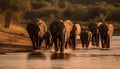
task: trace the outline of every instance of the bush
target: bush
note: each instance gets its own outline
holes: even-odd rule
[[[32,5],[33,9],[37,9],[41,8],[50,7],[52,5],[50,3],[46,2],[40,2],[36,3],[32,3]]]
[[[56,15],[58,11],[59,10],[54,9],[50,9],[46,8],[48,9],[43,9],[35,11],[36,10],[28,11],[24,14],[24,18],[28,20],[29,19],[33,19],[39,17],[45,18],[49,17],[50,14],[52,14]]]

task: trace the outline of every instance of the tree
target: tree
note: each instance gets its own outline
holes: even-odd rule
[[[5,20],[5,28],[9,28],[11,20],[12,20],[13,16],[13,14],[19,12],[29,10],[31,9],[31,5],[30,0],[0,0],[0,10],[1,12],[5,12],[5,16],[4,14]]]

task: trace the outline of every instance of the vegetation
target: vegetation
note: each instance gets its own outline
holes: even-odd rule
[[[0,19],[1,23],[4,23],[4,16],[6,13],[6,11],[9,11],[13,13],[11,20],[12,18],[13,23],[19,23],[24,24],[28,23],[29,20],[39,17],[44,19],[48,26],[54,19],[58,18],[65,19],[70,19],[74,22],[81,22],[98,21],[104,21],[112,23],[116,23],[118,24],[114,24],[117,29],[120,27],[116,27],[116,25],[118,26],[120,22],[120,1],[118,0],[21,0],[0,0]],[[5,12],[2,12],[3,11]]]
[[[9,28],[11,20],[12,20],[14,16],[13,15],[18,12],[21,12],[25,10],[30,9],[30,5],[31,7],[30,2],[29,0],[0,0],[0,11],[6,13],[4,14],[5,20],[5,27],[8,28]],[[19,15],[19,17],[20,17],[20,16]],[[16,18],[16,17],[15,16],[15,18]]]

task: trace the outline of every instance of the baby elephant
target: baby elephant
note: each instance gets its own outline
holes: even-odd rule
[[[89,43],[92,37],[92,33],[89,31],[82,31],[80,35],[81,43],[82,43],[82,47],[83,49],[86,44],[86,48],[88,48],[89,44]]]

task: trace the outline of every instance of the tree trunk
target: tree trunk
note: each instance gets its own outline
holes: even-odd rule
[[[11,17],[12,19],[12,13],[9,11],[8,10],[5,14],[5,26],[3,27],[8,28],[10,27]]]

